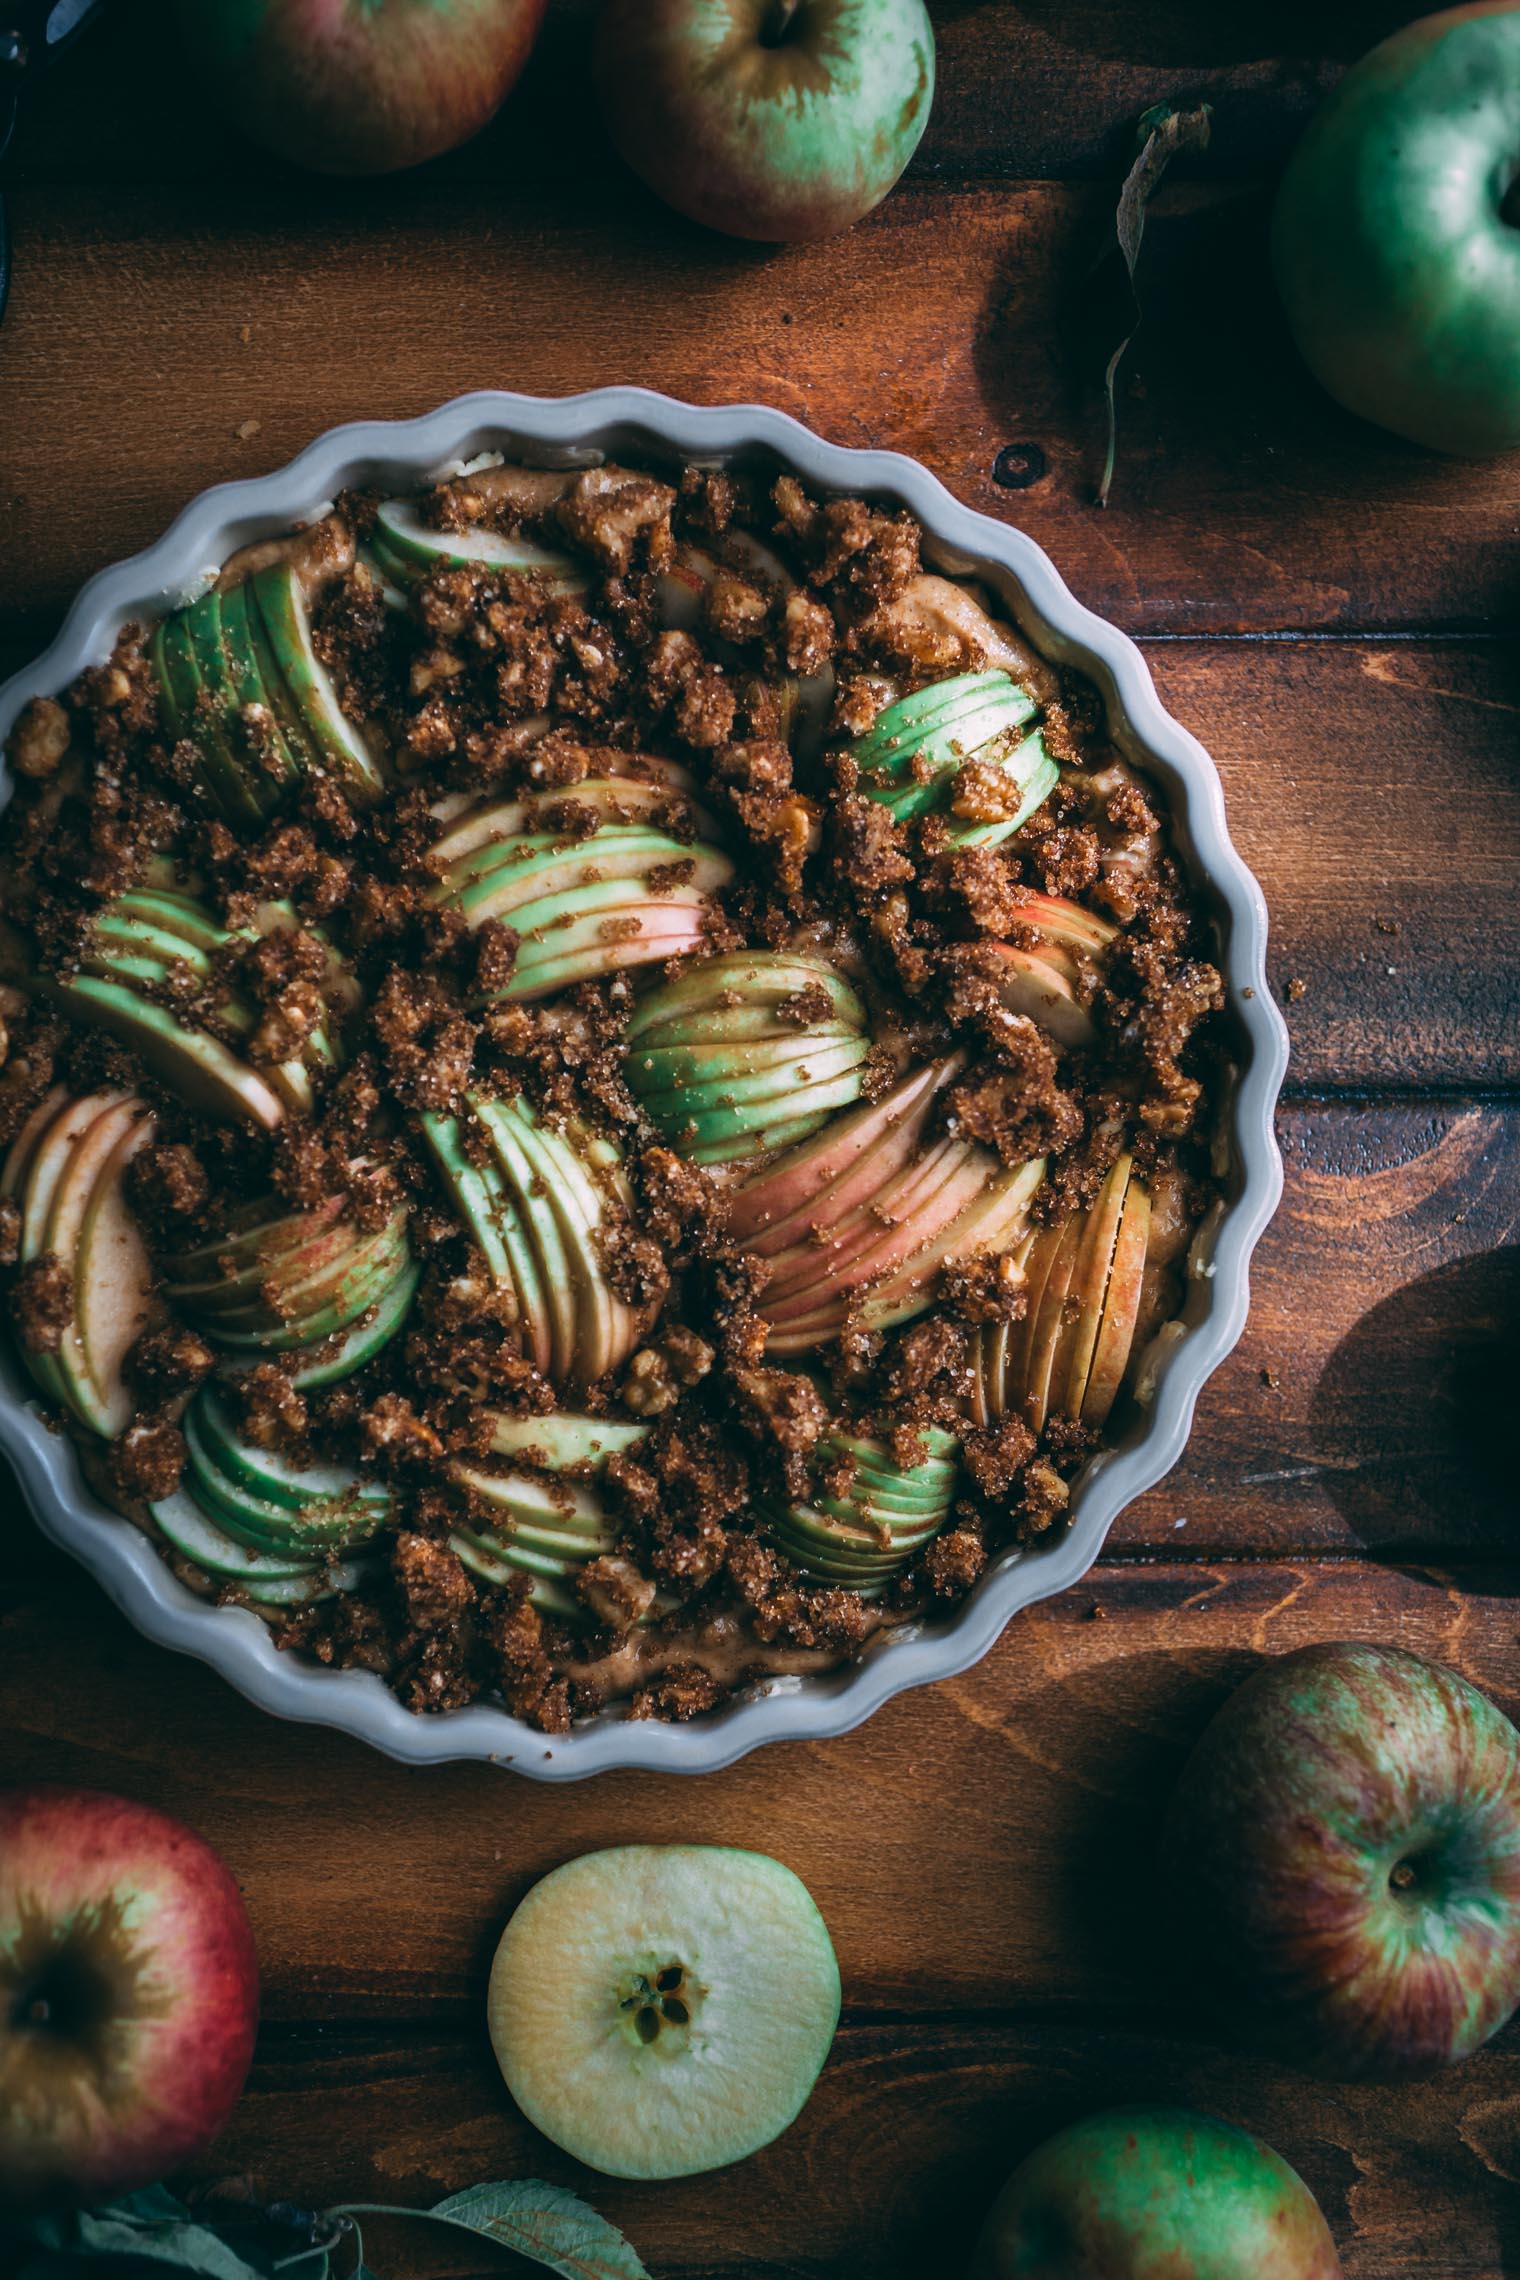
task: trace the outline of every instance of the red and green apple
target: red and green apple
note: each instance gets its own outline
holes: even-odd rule
[[[519,76],[541,26],[547,0],[215,0],[179,0],[179,19],[189,51],[209,74],[244,129],[255,141],[284,158],[319,171],[351,175],[395,171],[430,159],[469,139],[489,121]]]
[[[1089,2116],[1046,2141],[1016,2169],[987,2219],[973,2266],[973,2280],[1338,2280],[1341,2268],[1323,2213],[1294,2169],[1261,2140],[1215,2119],[1162,2107],[1136,2107]]]
[[[633,170],[669,204],[698,222],[735,236],[771,242],[818,238],[847,227],[877,205],[900,177],[924,132],[934,92],[935,38],[922,0],[608,0],[599,22],[594,69],[612,140]]]
[[[1166,1832],[1172,1893],[1192,1969],[1215,1983],[1223,2015],[1260,2044],[1314,2072],[1338,2079],[1417,2077],[1472,2054],[1504,2024],[1520,2003],[1520,1733],[1493,1703],[1458,1674],[1398,1648],[1349,1643],[1314,1646],[1271,1661],[1229,1700],[1202,1736],[1181,1777]]]
[[[259,2007],[253,1934],[235,1881],[217,1854],[194,1832],[154,1809],[103,1793],[37,1786],[0,1793],[0,2205],[20,2206],[60,2195],[94,2196],[155,2181],[199,2154],[221,2130],[241,2091],[251,2058]]]

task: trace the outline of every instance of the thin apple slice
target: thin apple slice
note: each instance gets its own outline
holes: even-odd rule
[[[277,803],[280,793],[302,772],[302,757],[286,734],[278,705],[267,679],[251,620],[249,591],[246,583],[240,583],[216,597],[218,625],[223,654],[244,741],[250,744],[254,734],[248,716],[256,712],[262,717],[258,740],[261,747],[252,781],[255,799],[266,811]]]
[[[171,1497],[155,1502],[148,1508],[159,1531],[168,1544],[207,1575],[233,1581],[271,1581],[313,1577],[319,1570],[296,1554],[279,1555],[256,1552],[227,1533],[203,1511],[188,1492],[181,1490]]]
[[[572,558],[517,537],[479,528],[445,532],[427,526],[410,500],[398,499],[383,503],[375,514],[375,532],[386,558],[402,573],[416,580],[438,569],[484,568],[530,577],[560,594],[580,594],[587,590],[589,578]]]
[[[1036,1432],[1041,1430],[1051,1410],[1051,1388],[1058,1351],[1070,1326],[1067,1307],[1081,1249],[1084,1222],[1080,1213],[1067,1220],[1060,1229],[1033,1332],[1025,1388],[1026,1418]]]
[[[184,622],[183,611],[159,622],[150,640],[148,656],[159,686],[164,717],[174,740],[192,744],[200,760],[200,783],[216,809],[230,820],[248,820],[248,810],[240,776],[215,703],[205,686]]]
[[[1124,1154],[1113,1164],[1087,1214],[1082,1248],[1070,1295],[1078,1311],[1077,1328],[1061,1373],[1052,1386],[1051,1407],[1070,1417],[1078,1418],[1101,1325],[1126,1194],[1132,1171],[1132,1158]]]
[[[773,1257],[803,1237],[811,1224],[835,1225],[851,1210],[880,1190],[889,1178],[912,1161],[937,1097],[965,1066],[964,1056],[954,1055],[911,1072],[877,1100],[835,1118],[814,1137],[773,1160],[734,1190],[730,1199],[730,1225],[736,1241],[759,1256]]]
[[[557,1384],[569,1377],[577,1355],[577,1265],[566,1242],[563,1189],[554,1176],[559,1166],[548,1166],[530,1141],[527,1120],[516,1115],[517,1103],[482,1102],[475,1112],[489,1133],[500,1166],[536,1254],[549,1340],[547,1374]]]
[[[409,1264],[387,1289],[383,1296],[341,1335],[336,1344],[330,1339],[317,1342],[317,1350],[292,1373],[292,1384],[300,1391],[333,1383],[356,1373],[374,1359],[403,1326],[410,1312],[422,1271],[414,1264]]]
[[[494,1454],[516,1458],[526,1464],[550,1471],[569,1470],[582,1466],[601,1467],[611,1455],[623,1453],[643,1440],[651,1429],[648,1423],[631,1423],[558,1411],[546,1415],[519,1417],[497,1412],[492,1419],[491,1447]]]
[[[44,1246],[71,1265],[75,1297],[74,1318],[62,1334],[56,1358],[69,1406],[86,1428],[109,1440],[121,1434],[130,1422],[136,1405],[122,1375],[127,1357],[146,1325],[153,1305],[154,1276],[146,1245],[126,1201],[123,1184],[130,1161],[152,1140],[155,1122],[143,1102],[131,1099],[102,1114],[78,1143],[52,1200]]]
[[[1019,921],[1035,929],[1046,942],[1099,959],[1112,945],[1120,931],[1117,925],[1069,898],[1044,894],[1029,890],[1019,903],[1015,914]]]
[[[872,1286],[858,1312],[863,1327],[873,1330],[897,1326],[932,1303],[938,1275],[947,1266],[1012,1248],[1026,1231],[1029,1206],[1045,1175],[1045,1158],[986,1174],[981,1192],[943,1231],[931,1235],[905,1263]]]
[[[1067,1050],[1084,1050],[1096,1040],[1096,1027],[1071,978],[1042,950],[999,944],[987,946],[997,959],[997,989],[1002,1004],[1008,1011],[1032,1019]]]
[[[1128,1366],[1140,1307],[1151,1221],[1151,1204],[1148,1192],[1136,1176],[1128,1184],[1106,1292],[1103,1316],[1079,1410],[1082,1423],[1098,1428],[1106,1421],[1123,1383]]]
[[[344,713],[328,672],[316,653],[306,601],[296,572],[288,560],[279,560],[256,572],[249,582],[251,607],[259,612],[278,671],[283,679],[312,746],[341,783],[347,796],[367,805],[384,795],[384,777],[359,728]]]

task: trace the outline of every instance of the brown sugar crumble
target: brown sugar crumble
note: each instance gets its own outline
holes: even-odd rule
[[[1188,1243],[1209,1205],[1228,1050],[1208,919],[1172,847],[1161,793],[1110,744],[1098,692],[1037,654],[972,581],[940,575],[910,514],[739,470],[481,466],[404,503],[355,492],[311,526],[249,548],[164,626],[126,626],[109,661],[23,709],[6,748],[18,788],[0,840],[0,1256],[17,1347],[106,1490],[205,1599],[256,1609],[282,1649],[324,1666],[375,1671],[418,1716],[489,1700],[552,1736],[599,1712],[682,1722],[771,1677],[851,1662],[910,1620],[944,1620],[1005,1550],[1051,1539],[1152,1334],[1178,1311]],[[75,1197],[106,1196],[130,1289],[102,1297]]]

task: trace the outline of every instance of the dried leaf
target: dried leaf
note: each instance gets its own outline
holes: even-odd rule
[[[1098,492],[1098,504],[1106,507],[1115,467],[1117,444],[1117,377],[1124,357],[1139,326],[1142,311],[1135,279],[1149,199],[1163,178],[1173,157],[1180,151],[1205,148],[1210,140],[1212,111],[1208,103],[1180,111],[1163,102],[1144,112],[1138,124],[1139,152],[1122,186],[1116,214],[1116,237],[1126,268],[1132,311],[1131,325],[1110,356],[1105,375],[1108,438],[1104,468]]]

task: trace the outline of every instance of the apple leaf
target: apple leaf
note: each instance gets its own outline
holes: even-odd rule
[[[98,2256],[121,2256],[174,2266],[208,2280],[267,2280],[262,2270],[242,2257],[209,2228],[186,2219],[168,2222],[152,2217],[143,2220],[112,2210],[98,2213],[82,2212],[74,2220],[72,2248],[80,2254]]]
[[[478,2185],[448,2197],[428,2212],[434,2219],[481,2233],[568,2280],[648,2280],[647,2270],[630,2244],[618,2230],[568,2190],[537,2180],[515,2180]]]
[[[1132,314],[1129,328],[1113,351],[1104,374],[1108,438],[1104,468],[1097,495],[1098,504],[1106,507],[1115,467],[1117,447],[1117,380],[1120,367],[1140,324],[1141,312],[1136,275],[1149,200],[1178,151],[1206,148],[1211,134],[1212,107],[1206,103],[1181,111],[1163,102],[1150,107],[1138,121],[1140,148],[1121,189],[1115,223],[1117,242],[1125,263]]]

